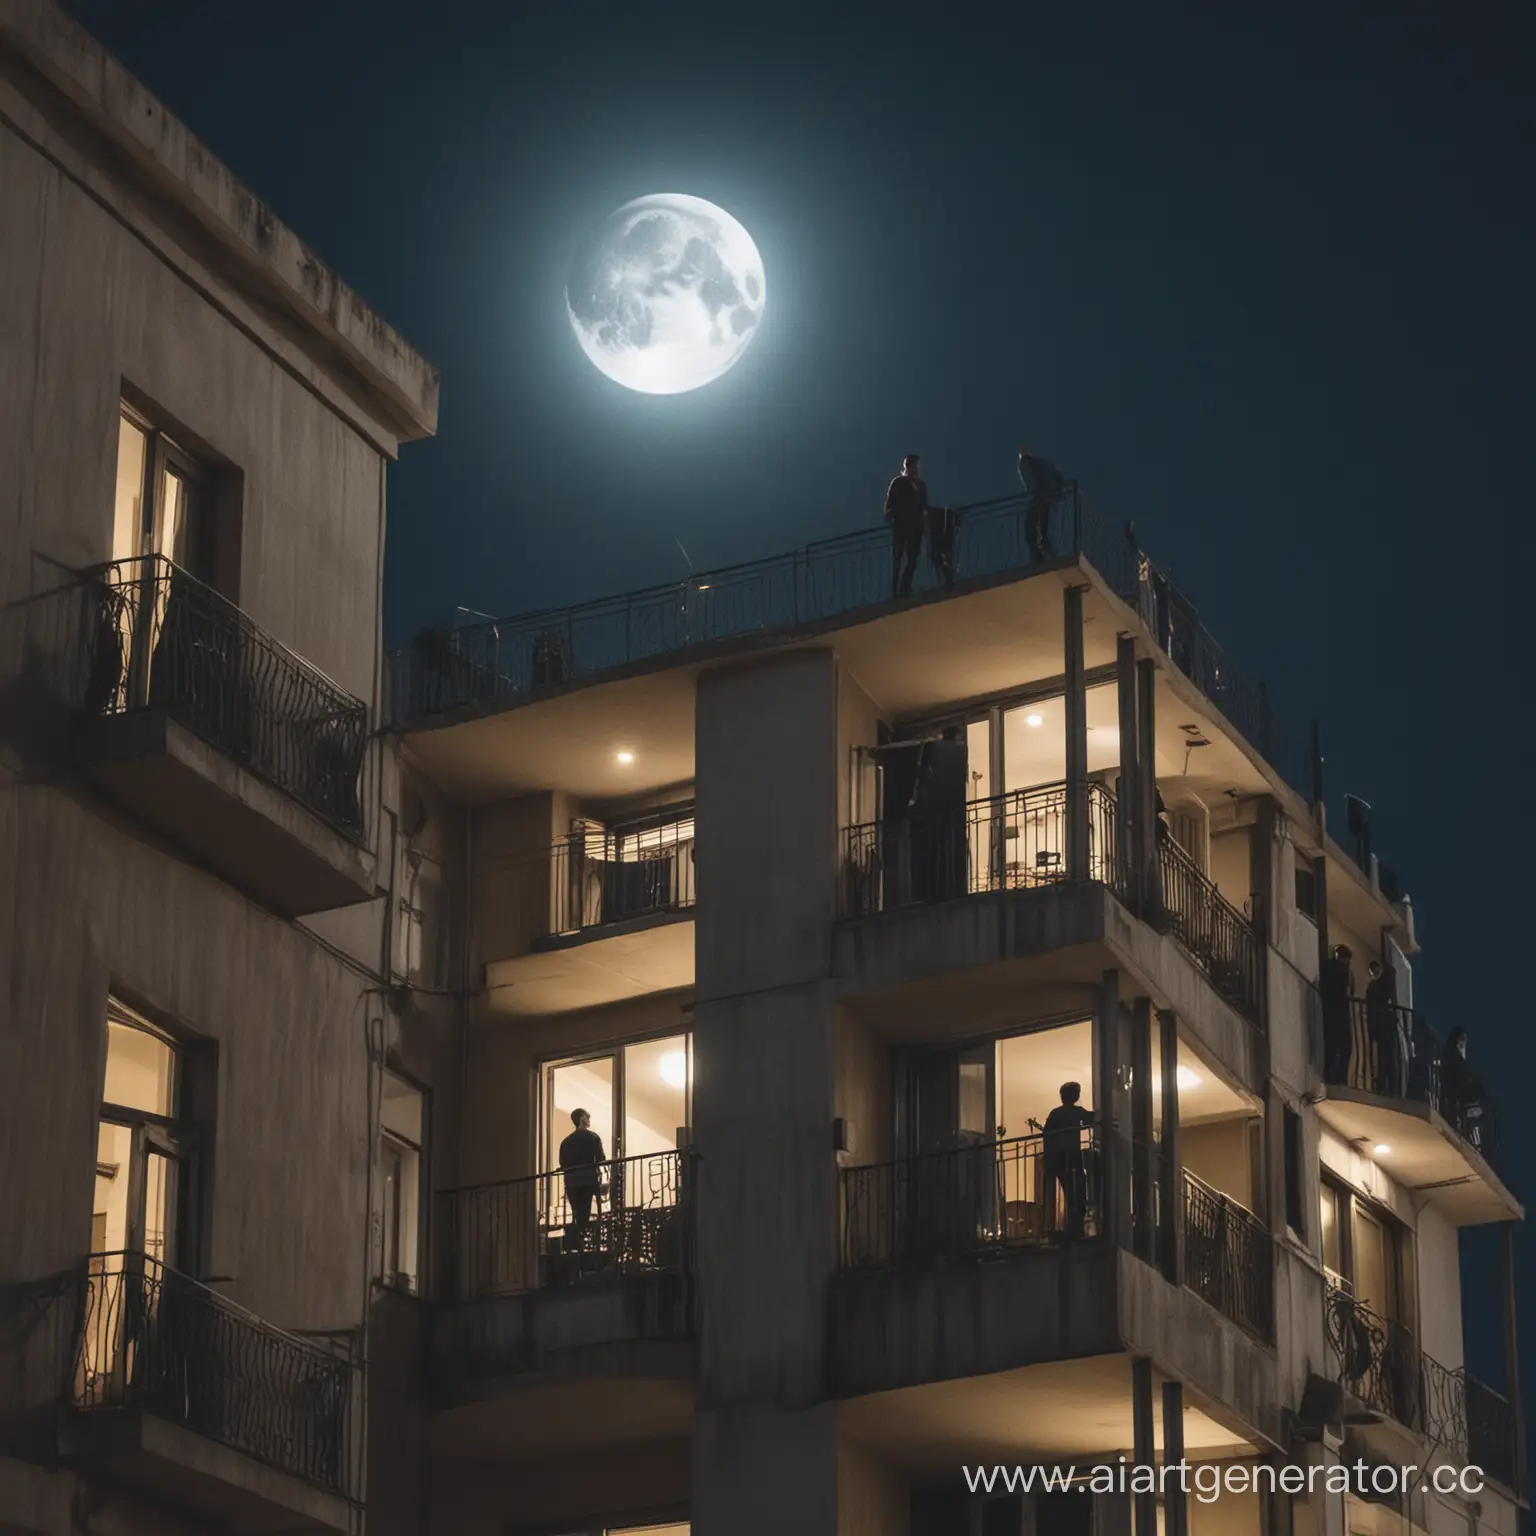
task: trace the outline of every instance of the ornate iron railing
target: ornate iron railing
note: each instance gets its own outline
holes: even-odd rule
[[[1464,1370],[1450,1370],[1425,1352],[1420,1359],[1421,1422],[1424,1433],[1437,1449],[1452,1457],[1465,1457],[1467,1447],[1466,1380]]]
[[[136,1409],[180,1425],[302,1479],[349,1498],[356,1496],[352,1424],[357,1371],[352,1360],[313,1341],[275,1328],[202,1285],[140,1253],[118,1252],[92,1255],[79,1294],[78,1329],[66,1402],[82,1412]]]
[[[1059,783],[958,804],[950,812],[922,813],[849,827],[844,832],[841,905],[843,917],[858,918],[921,903],[996,892],[1033,889],[1067,880],[1068,802],[1066,786]],[[1119,888],[1114,796],[1103,784],[1088,784],[1088,878]]]
[[[1184,1174],[1184,1283],[1224,1315],[1265,1341],[1274,1339],[1274,1247],[1272,1235],[1253,1213],[1229,1196],[1215,1190],[1187,1170]]]
[[[691,806],[618,829],[595,829],[575,833],[555,844],[551,852],[553,879],[553,907],[549,933],[564,936],[619,922],[693,908],[696,901],[694,818]]]
[[[1097,1127],[1090,1122],[1079,1129],[1058,1130],[999,1141],[988,1141],[842,1171],[841,1267],[846,1270],[878,1269],[945,1256],[955,1257],[1097,1236],[1102,1226],[1103,1155]]]
[[[579,1173],[543,1173],[514,1180],[440,1192],[437,1202],[437,1281],[440,1298],[452,1301],[521,1293],[555,1284],[578,1283],[615,1275],[652,1272],[691,1273],[693,1246],[691,1159],[683,1152],[671,1151],[610,1161]]]
[[[84,702],[87,714],[113,715],[145,707],[159,709],[353,839],[362,837],[364,822],[359,784],[368,742],[367,706],[259,628],[226,598],[161,556],[110,563],[87,574],[97,593]]]
[[[1515,1493],[1522,1494],[1516,1439],[1516,1420],[1509,1400],[1474,1377],[1462,1372],[1465,1393],[1466,1459]]]
[[[1224,898],[1191,857],[1171,836],[1160,837],[1162,924],[1206,973],[1217,991],[1254,1024],[1262,1021],[1263,959],[1261,942],[1250,921]]]
[[[1347,1018],[1330,1013],[1330,1004],[1322,1003],[1325,1072],[1337,1085],[1383,1097],[1426,1105],[1441,1115],[1463,1140],[1496,1167],[1500,1160],[1500,1124],[1497,1104],[1479,1076],[1468,1071],[1460,1055],[1453,1060],[1445,1044],[1423,1015],[1403,1005],[1373,1004],[1365,999],[1351,998]]]
[[[893,600],[892,542],[889,530],[877,525],[776,556],[585,604],[419,634],[395,667],[397,722],[473,705],[489,705],[652,658],[747,635],[832,620]],[[1313,786],[1310,742],[1281,726],[1264,687],[1249,684],[1199,619],[1194,607],[1140,549],[1131,528],[1116,529],[1094,511],[1075,482],[1050,502],[1044,521],[1049,537],[1042,557],[1082,557],[1132,609],[1162,649],[1299,795],[1309,800]],[[1021,572],[1035,563],[1029,530],[1041,511],[1028,496],[1015,495],[960,507],[952,580],[962,583]],[[941,562],[931,560],[916,576],[916,595],[950,585]]]
[[[1326,1332],[1340,1381],[1351,1394],[1371,1408],[1387,1414],[1409,1428],[1421,1427],[1419,1370],[1420,1356],[1412,1333],[1400,1323],[1380,1316],[1341,1286],[1329,1284],[1326,1295]]]

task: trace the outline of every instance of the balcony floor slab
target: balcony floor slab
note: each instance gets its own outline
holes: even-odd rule
[[[617,933],[596,930],[530,954],[488,964],[484,973],[489,1011],[500,1015],[525,1016],[560,1014],[693,986],[695,923],[692,910],[653,918]]]

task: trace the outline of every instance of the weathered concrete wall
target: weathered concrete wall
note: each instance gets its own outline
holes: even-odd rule
[[[837,1048],[835,1113],[849,1125],[852,1141],[846,1161],[854,1165],[881,1162],[893,1157],[894,1103],[893,1059],[890,1047],[874,1036],[869,1024],[842,1008],[837,1016]]]
[[[1417,1261],[1417,1326],[1424,1352],[1451,1371],[1463,1365],[1462,1299],[1458,1231],[1433,1207],[1427,1205],[1419,1212],[1416,1239]]]

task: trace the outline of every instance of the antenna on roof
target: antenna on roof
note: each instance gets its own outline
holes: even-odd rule
[[[682,554],[688,567],[688,571],[691,576],[693,569],[691,558],[679,539],[674,541]]]

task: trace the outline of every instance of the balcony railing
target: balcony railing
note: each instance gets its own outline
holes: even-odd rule
[[[258,627],[235,605],[163,557],[114,562],[89,573],[98,595],[91,633],[84,708],[88,714],[115,715],[146,707],[157,708],[351,838],[363,835],[363,814],[359,785],[368,739],[367,707]]]
[[[1387,1098],[1422,1104],[1438,1112],[1459,1136],[1495,1167],[1500,1163],[1499,1108],[1478,1076],[1468,1071],[1460,1054],[1453,1056],[1424,1016],[1407,1007],[1375,1005],[1357,997],[1349,1002],[1347,1067],[1343,1062],[1344,1040],[1338,1039],[1334,1054],[1327,1049],[1330,1023],[1325,1003],[1323,1014],[1325,1072],[1337,1085]],[[1341,1029],[1340,1021],[1334,1020],[1331,1028]]]
[[[442,1299],[457,1301],[527,1292],[558,1284],[575,1284],[619,1275],[653,1273],[692,1273],[691,1160],[682,1152],[670,1151],[610,1161],[596,1171],[601,1183],[579,1182],[573,1187],[560,1171],[440,1193],[437,1206],[438,1284]]]
[[[691,809],[684,815],[671,814],[619,829],[578,832],[556,844],[551,853],[553,868],[553,906],[551,934],[564,937],[607,925],[691,909],[696,901],[694,821]]]
[[[517,699],[534,690],[608,672],[633,663],[758,632],[828,621],[892,600],[891,537],[879,524],[780,555],[573,607],[548,610],[418,635],[396,665],[396,718],[402,720]],[[1249,684],[1201,622],[1194,607],[1138,547],[1131,529],[1117,529],[1097,514],[1073,482],[1049,508],[1051,551],[1085,559],[1136,613],[1168,656],[1304,799],[1312,796],[1311,749],[1305,738],[1282,728],[1263,686]],[[1032,499],[1015,495],[959,508],[955,578],[961,582],[1022,572],[1033,564],[1027,528]],[[917,594],[943,585],[942,574],[925,563],[914,584]]]
[[[1329,1284],[1326,1296],[1326,1333],[1340,1381],[1352,1395],[1377,1412],[1385,1413],[1411,1429],[1421,1427],[1420,1355],[1412,1333],[1397,1321],[1383,1317],[1356,1299],[1345,1287]]]
[[[1251,1021],[1259,1022],[1263,985],[1262,944],[1250,921],[1221,895],[1187,852],[1170,836],[1160,838],[1161,889],[1164,927],[1207,974],[1216,990]]]
[[[307,1339],[274,1328],[208,1288],[141,1253],[93,1254],[83,1281],[68,1403],[79,1411],[139,1410],[179,1425],[301,1479],[346,1497],[354,1497],[352,1419],[357,1368],[351,1360]]]
[[[978,1143],[842,1171],[841,1267],[846,1270],[880,1269],[910,1262],[1061,1242],[1098,1235],[1102,1220],[1103,1159],[1097,1127],[1089,1123],[1081,1128]]]
[[[1509,1399],[1462,1371],[1465,1396],[1466,1452],[1467,1460],[1514,1492],[1521,1493],[1516,1437],[1516,1420]]]
[[[1066,881],[1068,806],[1066,785],[1058,783],[956,805],[952,812],[924,813],[846,828],[844,835],[842,913],[849,918],[868,916],[916,904],[996,892],[1028,890]],[[1117,885],[1114,796],[1103,784],[1088,785],[1089,851],[1088,879]]]
[[[1184,1283],[1223,1314],[1264,1341],[1272,1340],[1274,1333],[1274,1248],[1272,1235],[1253,1213],[1186,1170],[1184,1174]]]

